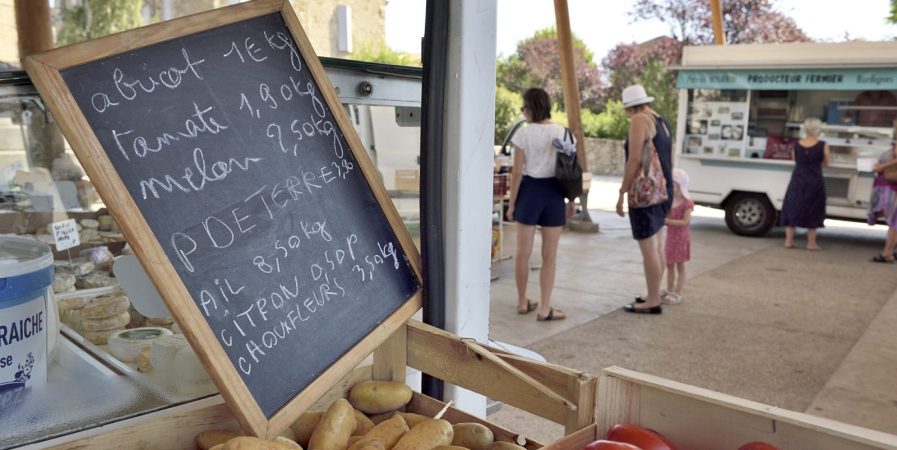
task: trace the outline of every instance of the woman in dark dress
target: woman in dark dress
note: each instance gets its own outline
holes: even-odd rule
[[[819,139],[822,122],[816,118],[809,118],[804,121],[805,136],[794,145],[793,156],[795,167],[785,197],[780,218],[780,225],[786,226],[785,248],[794,248],[795,227],[807,228],[807,250],[820,250],[816,240],[816,229],[823,227],[826,214],[826,196],[822,168],[828,165],[830,154],[829,145]]]
[[[623,90],[622,97],[625,110],[630,119],[629,137],[624,145],[626,156],[626,162],[623,181],[620,188],[616,210],[621,217],[625,215],[623,208],[624,194],[628,192],[643,164],[642,152],[647,139],[651,139],[658,155],[666,185],[668,199],[665,203],[641,208],[629,208],[629,216],[633,238],[637,240],[642,255],[647,288],[647,295],[643,298],[638,296],[635,303],[626,306],[623,310],[633,313],[660,314],[662,310],[661,306],[660,289],[665,263],[662,229],[673,200],[672,159],[672,134],[668,122],[648,106],[654,99],[649,97],[641,85],[633,85]]]

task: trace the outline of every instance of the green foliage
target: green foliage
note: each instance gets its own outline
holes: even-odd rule
[[[541,82],[534,76],[527,63],[522,60],[516,55],[512,55],[505,58],[500,58],[496,63],[496,74],[497,84],[507,89],[520,95],[531,87],[539,86]]]
[[[352,58],[356,60],[386,64],[406,66],[422,67],[422,63],[419,58],[408,53],[399,52],[392,50],[382,39],[364,47],[352,53]]]
[[[897,24],[897,0],[891,0],[890,10],[890,14],[887,18],[887,21],[892,24]]]
[[[69,7],[62,10],[62,24],[57,39],[57,45],[68,45],[118,32],[136,28],[142,25],[141,8],[143,0],[84,0],[81,5]]]
[[[522,99],[520,95],[502,86],[496,86],[495,99],[495,126],[494,143],[499,146],[515,122],[522,117],[520,110],[522,103]]]
[[[573,34],[572,38],[574,49],[580,49],[583,51],[584,61],[587,64],[594,64],[594,53],[590,51],[584,41]],[[557,32],[554,26],[548,28],[537,30],[534,34],[534,38],[539,39],[547,39],[555,41],[557,40]],[[525,44],[527,40],[520,40],[517,45],[519,47]]]
[[[678,91],[676,88],[676,75],[671,71],[667,70],[662,62],[656,58],[650,58],[646,63],[640,76],[638,77],[637,82],[645,87],[646,91],[650,93],[655,99],[650,107],[656,111],[669,121],[673,131],[676,129],[676,122],[678,111]]]
[[[629,119],[625,112],[622,102],[618,100],[612,100],[607,103],[604,111],[596,115],[597,129],[595,137],[622,140],[628,136],[629,124]]]

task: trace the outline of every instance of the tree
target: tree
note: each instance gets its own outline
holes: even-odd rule
[[[668,70],[665,63],[656,58],[651,58],[645,64],[642,72],[637,79],[637,83],[645,87],[646,91],[655,99],[650,107],[660,114],[669,121],[672,129],[671,131],[676,129],[676,125],[678,110],[678,91],[676,88],[676,76],[675,72]]]
[[[495,119],[494,142],[497,145],[501,144],[503,140],[515,122],[521,117],[520,108],[522,105],[522,100],[521,95],[511,91],[502,85],[497,85],[495,93]]]
[[[80,5],[67,7],[61,11],[62,17],[62,24],[57,39],[57,45],[63,45],[72,44],[114,33],[131,29],[141,26],[142,22],[141,12],[142,0],[84,0]]]
[[[557,34],[554,28],[537,31],[534,36],[518,43],[516,54],[499,61],[497,67],[497,81],[512,91],[520,93],[531,87],[541,87],[547,91],[555,104],[563,108],[563,95]],[[578,83],[581,105],[599,111],[605,99],[605,86],[601,78],[599,69],[593,60],[593,55],[582,40],[574,37],[574,67]]]
[[[897,24],[897,0],[891,0],[890,10],[890,14],[887,19],[888,22],[892,24]]]
[[[661,37],[642,44],[631,43],[627,44],[623,43],[619,44],[610,51],[602,63],[606,72],[610,74],[610,85],[607,95],[607,99],[619,99],[622,91],[625,87],[635,83],[644,70],[646,63],[651,60],[656,60],[661,67],[669,66],[678,63],[681,54],[682,44],[678,40],[668,37]]]
[[[726,42],[730,44],[749,43],[805,42],[810,40],[791,18],[774,9],[773,0],[727,0],[722,2],[723,24]],[[635,8],[631,15],[636,20],[657,19],[667,24],[673,37],[687,45],[713,44],[712,15],[709,0],[637,0]]]

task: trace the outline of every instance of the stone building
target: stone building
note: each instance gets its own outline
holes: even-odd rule
[[[385,15],[387,0],[290,0],[317,54],[321,56],[352,58],[352,52],[374,43],[385,40]],[[144,0],[142,13],[146,23],[179,17],[237,3],[242,0]],[[0,62],[18,66],[18,51],[14,0],[0,0]],[[54,33],[59,31],[59,7],[77,4],[82,0],[30,0],[34,1],[49,1],[52,9]],[[0,70],[4,70],[1,63]]]

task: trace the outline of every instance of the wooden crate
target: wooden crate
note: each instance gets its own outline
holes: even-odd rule
[[[420,182],[419,169],[395,169],[395,188],[397,191],[408,192],[420,192]]]
[[[629,423],[652,429],[662,434],[680,449],[733,450],[748,442],[759,441],[771,444],[783,450],[854,450],[897,449],[897,436],[810,415],[786,410],[653,376],[615,367],[606,369],[599,380],[596,424],[574,433],[547,447],[543,450],[580,450],[588,443],[604,438],[607,430],[616,423]]]
[[[373,364],[360,366],[338,382],[314,404],[312,410],[323,409],[337,398],[345,398],[353,384],[372,379],[405,381],[406,367],[411,367],[450,383],[469,389],[563,425],[568,434],[594,424],[597,379],[589,374],[517,356],[415,321],[410,321],[402,327],[373,354]],[[193,449],[195,437],[200,431],[218,429],[238,429],[238,424],[219,395],[52,440],[41,446],[58,450],[89,449],[108,450],[124,448],[147,449]],[[450,407],[444,418],[452,422],[478,422],[490,427],[498,440],[515,441],[529,449],[543,448],[542,444],[520,433],[503,428]],[[432,416],[443,407],[444,403],[416,393],[405,410]]]

